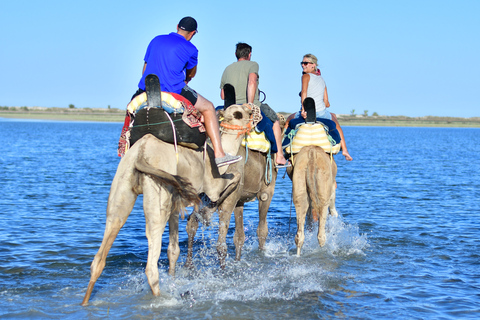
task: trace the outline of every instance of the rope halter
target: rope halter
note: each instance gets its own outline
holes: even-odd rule
[[[241,105],[248,108],[252,111],[247,123],[244,126],[240,125],[236,125],[225,123],[225,119],[220,125],[221,129],[220,127],[222,133],[233,134],[229,131],[233,131],[237,132],[237,138],[249,132],[262,120],[262,116],[260,110],[260,108],[252,103],[251,103]]]

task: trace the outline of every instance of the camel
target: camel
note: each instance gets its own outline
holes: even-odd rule
[[[257,234],[260,250],[264,250],[266,240],[268,233],[267,214],[274,192],[277,174],[277,169],[272,168],[272,175],[270,183],[268,185],[265,178],[267,162],[267,155],[258,151],[248,150],[248,158],[246,149],[243,145],[239,150],[239,154],[248,161],[242,161],[230,166],[229,170],[239,172],[243,175],[240,184],[223,202],[218,204],[219,222],[217,249],[221,268],[225,268],[225,261],[227,252],[226,239],[231,217],[232,211],[234,212],[235,220],[235,227],[234,242],[236,250],[235,261],[241,260],[241,253],[245,240],[243,216],[244,204],[257,198],[258,202],[259,223],[257,229]],[[188,241],[188,248],[187,259],[185,264],[188,268],[193,266],[193,241],[197,231],[200,220],[197,215],[193,214],[189,217],[187,225]],[[203,222],[207,223],[217,206],[211,206],[208,214],[203,213]]]
[[[132,210],[138,195],[143,193],[144,197],[143,205],[146,223],[146,234],[148,241],[148,255],[145,273],[153,295],[160,296],[158,262],[161,249],[163,232],[168,220],[170,235],[167,253],[169,260],[169,274],[173,276],[180,251],[178,243],[178,226],[179,212],[183,212],[185,207],[198,204],[200,200],[198,195],[203,192],[211,199],[220,203],[237,187],[242,177],[239,173],[224,167],[218,169],[215,164],[213,150],[207,145],[206,152],[166,143],[148,133],[135,143],[121,160],[111,186],[106,213],[107,217],[103,241],[91,265],[91,276],[82,305],[87,305],[96,282],[105,267],[107,255],[116,237]],[[248,105],[234,105],[224,114],[224,122],[230,124],[234,129],[251,128],[252,112]],[[221,138],[224,151],[233,155],[237,154],[242,138],[235,130],[224,130]]]
[[[334,218],[338,216],[335,206],[335,196],[337,167],[332,157],[325,152],[321,147],[315,146],[304,146],[298,153],[293,156],[292,162],[293,166],[287,169],[287,173],[292,181],[293,202],[295,206],[297,219],[297,233],[295,237],[295,241],[297,249],[297,256],[300,256],[301,250],[305,239],[304,230],[305,220],[308,212],[312,214],[315,221],[316,215],[319,215],[318,220],[319,225],[317,238],[320,246],[324,246],[326,241],[325,227],[328,211]]]
[[[267,168],[268,157],[271,157],[270,165],[274,166],[272,156],[258,151],[248,150],[243,146],[240,146],[239,153],[246,161],[241,161],[231,166],[228,170],[233,170],[242,174],[242,179],[237,189],[233,192],[221,203],[214,203],[210,207],[205,208],[201,215],[192,214],[189,218],[187,225],[188,243],[188,248],[187,259],[185,265],[188,267],[193,267],[193,241],[197,231],[200,220],[207,224],[213,213],[218,209],[219,215],[219,232],[217,244],[217,251],[219,258],[221,268],[225,268],[225,261],[227,252],[226,239],[232,212],[234,212],[235,224],[234,242],[236,251],[235,260],[238,261],[241,259],[241,254],[245,239],[243,215],[244,204],[257,198],[258,202],[259,223],[257,229],[257,235],[260,250],[264,250],[266,240],[268,233],[267,215],[274,192],[277,174],[277,169],[273,167]],[[284,116],[279,114],[281,125],[283,127],[285,120]],[[271,180],[265,178],[269,173],[269,168],[271,168]]]

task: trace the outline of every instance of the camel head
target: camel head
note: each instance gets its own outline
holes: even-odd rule
[[[232,105],[223,111],[222,131],[227,131],[232,130],[237,131],[239,130],[243,133],[250,131],[257,123],[253,123],[255,119],[254,119],[253,115],[256,111],[256,106],[252,104],[245,104],[241,105]]]

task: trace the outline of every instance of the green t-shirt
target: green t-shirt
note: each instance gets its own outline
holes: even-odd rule
[[[224,85],[228,83],[232,85],[235,89],[236,101],[237,104],[242,104],[247,102],[247,98],[246,94],[248,81],[248,77],[250,73],[255,73],[259,78],[259,66],[257,62],[245,60],[241,60],[233,63],[226,67],[222,76],[220,85],[220,89],[222,89]],[[254,100],[254,105],[260,106],[258,94],[258,86],[257,88]]]

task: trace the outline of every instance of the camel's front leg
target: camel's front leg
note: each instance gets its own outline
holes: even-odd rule
[[[221,268],[224,269],[226,265],[227,248],[226,241],[226,237],[228,232],[231,215],[233,208],[228,198],[220,207],[218,211],[219,217],[218,237],[217,244],[217,251]]]
[[[175,276],[175,271],[176,263],[180,254],[179,241],[179,234],[178,236],[179,228],[179,213],[174,213],[170,214],[169,225],[169,243],[167,251],[167,255],[169,260],[169,273],[171,276]]]
[[[162,244],[162,236],[168,219],[170,214],[171,204],[170,194],[162,187],[152,179],[149,175],[145,175],[143,184],[144,198],[144,209],[146,224],[146,236],[148,240],[148,258],[145,273],[153,295],[157,296],[160,295],[159,280],[158,261],[160,256]]]
[[[119,185],[119,179],[114,179],[109,197],[107,208],[107,216],[104,237],[100,247],[91,265],[91,276],[86,293],[82,302],[82,307],[87,305],[93,290],[95,284],[102,272],[106,263],[106,258],[120,230],[123,226],[132,210],[138,195],[132,191],[133,187],[125,182],[124,186]],[[125,179],[127,182],[129,179]]]
[[[270,205],[272,200],[273,194],[273,188],[269,188],[269,190],[262,192],[258,195],[259,207],[259,221],[257,229],[257,235],[259,247],[260,250],[264,250],[266,241],[268,234],[268,229],[267,216]],[[272,182],[274,187],[275,183],[276,182]]]
[[[193,268],[193,243],[199,224],[197,217],[196,217],[194,211],[189,217],[187,222],[187,226],[186,228],[188,236],[188,243],[187,258],[185,263],[185,267],[189,268]]]
[[[234,210],[235,226],[235,231],[234,236],[233,238],[236,250],[236,253],[235,260],[240,262],[242,249],[245,241],[244,223],[243,216],[244,204],[242,203],[238,203]]]

